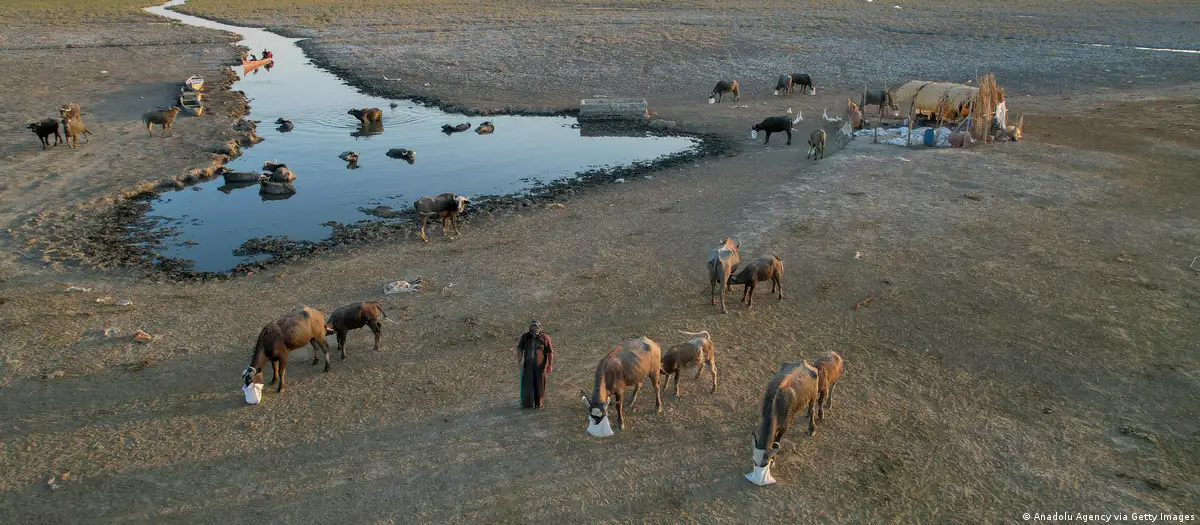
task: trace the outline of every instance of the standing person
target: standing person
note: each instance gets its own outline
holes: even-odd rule
[[[531,323],[527,332],[521,335],[517,347],[518,362],[521,370],[521,408],[542,408],[546,389],[546,376],[552,372],[553,354],[553,348],[550,336],[542,331],[542,324],[534,319]]]

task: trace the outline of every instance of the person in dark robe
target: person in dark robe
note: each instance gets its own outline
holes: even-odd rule
[[[520,336],[517,347],[518,360],[521,371],[521,408],[542,408],[546,390],[546,376],[552,372],[553,354],[553,348],[550,336],[543,332],[539,321],[531,321],[528,331]]]

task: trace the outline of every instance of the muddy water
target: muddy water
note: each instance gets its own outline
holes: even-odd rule
[[[351,223],[372,217],[358,210],[382,205],[407,210],[419,196],[451,192],[473,196],[500,195],[523,191],[535,183],[567,178],[587,169],[650,160],[696,146],[695,139],[680,137],[624,136],[583,136],[572,118],[499,116],[483,118],[449,114],[404,100],[390,100],[362,94],[331,73],[313,66],[294,40],[257,29],[231,26],[177,13],[165,8],[184,3],[178,0],[146,10],[188,24],[237,33],[256,56],[265,48],[274,52],[274,66],[246,73],[232,86],[250,98],[251,118],[260,121],[258,134],[265,138],[227,166],[235,171],[260,171],[265,160],[285,162],[296,175],[295,193],[286,199],[260,195],[258,184],[235,189],[220,179],[160,196],[149,213],[159,229],[173,231],[161,256],[191,260],[199,271],[223,271],[254,259],[233,254],[248,239],[271,235],[313,241],[328,237],[332,229],[321,224],[331,221]],[[382,129],[364,135],[357,120],[346,111],[367,106],[383,110]],[[416,151],[414,164],[384,155],[392,147]],[[470,122],[473,130],[449,135],[441,132],[441,125]],[[360,158],[355,169],[337,157],[344,151],[355,151]],[[475,134],[474,129],[486,119],[496,126],[491,135]],[[278,117],[293,121],[294,130],[280,133],[274,123]],[[186,133],[188,119],[180,119],[176,132]]]

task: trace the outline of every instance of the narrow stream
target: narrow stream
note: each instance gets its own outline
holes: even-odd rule
[[[327,221],[350,223],[373,218],[359,210],[383,205],[406,211],[419,196],[452,192],[471,196],[507,194],[527,190],[535,183],[573,177],[582,170],[651,160],[697,146],[693,138],[668,136],[584,136],[573,118],[500,116],[481,118],[446,113],[405,100],[391,100],[362,94],[331,73],[313,66],[294,40],[259,29],[231,26],[167,10],[185,1],[177,0],[145,10],[192,25],[236,33],[256,57],[266,48],[275,55],[272,69],[260,68],[245,74],[232,87],[246,93],[263,142],[248,148],[227,167],[240,172],[261,171],[265,160],[284,162],[296,174],[295,193],[289,197],[261,196],[257,185],[234,189],[219,179],[159,196],[148,215],[157,221],[155,228],[174,230],[171,238],[160,252],[163,257],[192,260],[197,271],[222,271],[256,259],[233,254],[248,239],[271,235],[315,242],[330,236]],[[358,120],[346,113],[350,108],[379,107],[383,112],[382,130],[362,137]],[[386,157],[385,153],[394,147],[416,151],[415,163]],[[471,123],[472,130],[451,135],[440,132],[443,124]],[[354,170],[337,156],[344,151],[355,151],[360,158]],[[473,130],[486,120],[495,124],[494,134],[478,135]],[[274,123],[278,117],[293,121],[294,130],[280,133]],[[179,119],[175,132],[186,133],[188,118],[210,118],[207,114]]]

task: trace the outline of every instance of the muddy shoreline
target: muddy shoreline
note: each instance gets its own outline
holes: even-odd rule
[[[41,214],[26,221],[20,232],[29,247],[38,247],[41,263],[76,265],[101,271],[119,268],[139,270],[173,282],[219,280],[272,268],[320,254],[415,237],[416,224],[410,210],[362,210],[378,219],[365,219],[351,224],[325,223],[334,229],[328,238],[317,241],[298,241],[283,237],[268,236],[250,239],[234,252],[240,256],[266,255],[263,261],[241,264],[222,272],[196,271],[189,260],[159,256],[158,251],[176,231],[171,227],[154,229],[155,218],[147,216],[152,201],[168,192],[181,190],[220,177],[220,168],[242,155],[243,149],[263,140],[256,133],[257,121],[246,117],[252,110],[244,94],[231,88],[237,77],[229,66],[222,68],[222,77],[211,86],[236,98],[238,106],[230,116],[238,119],[231,130],[236,136],[210,149],[214,161],[205,168],[195,169],[155,182],[147,182],[113,196],[103,196],[63,214]],[[731,138],[716,134],[683,131],[673,123],[655,128],[648,119],[640,122],[620,122],[591,124],[626,131],[634,130],[660,136],[685,136],[700,139],[697,147],[650,161],[623,166],[576,172],[575,177],[533,187],[527,192],[479,196],[464,216],[464,221],[483,218],[494,219],[523,210],[563,201],[580,192],[622,179],[632,180],[700,159],[736,155],[741,149]],[[406,100],[469,116],[504,115],[553,117],[576,116],[579,109],[482,108],[404,92],[379,80],[367,79],[326,59],[316,47],[305,47],[306,40],[298,43],[316,67],[326,69],[343,81],[369,95]],[[249,27],[234,21],[211,17],[201,17],[218,22]],[[244,57],[249,49],[236,45],[239,56]]]

